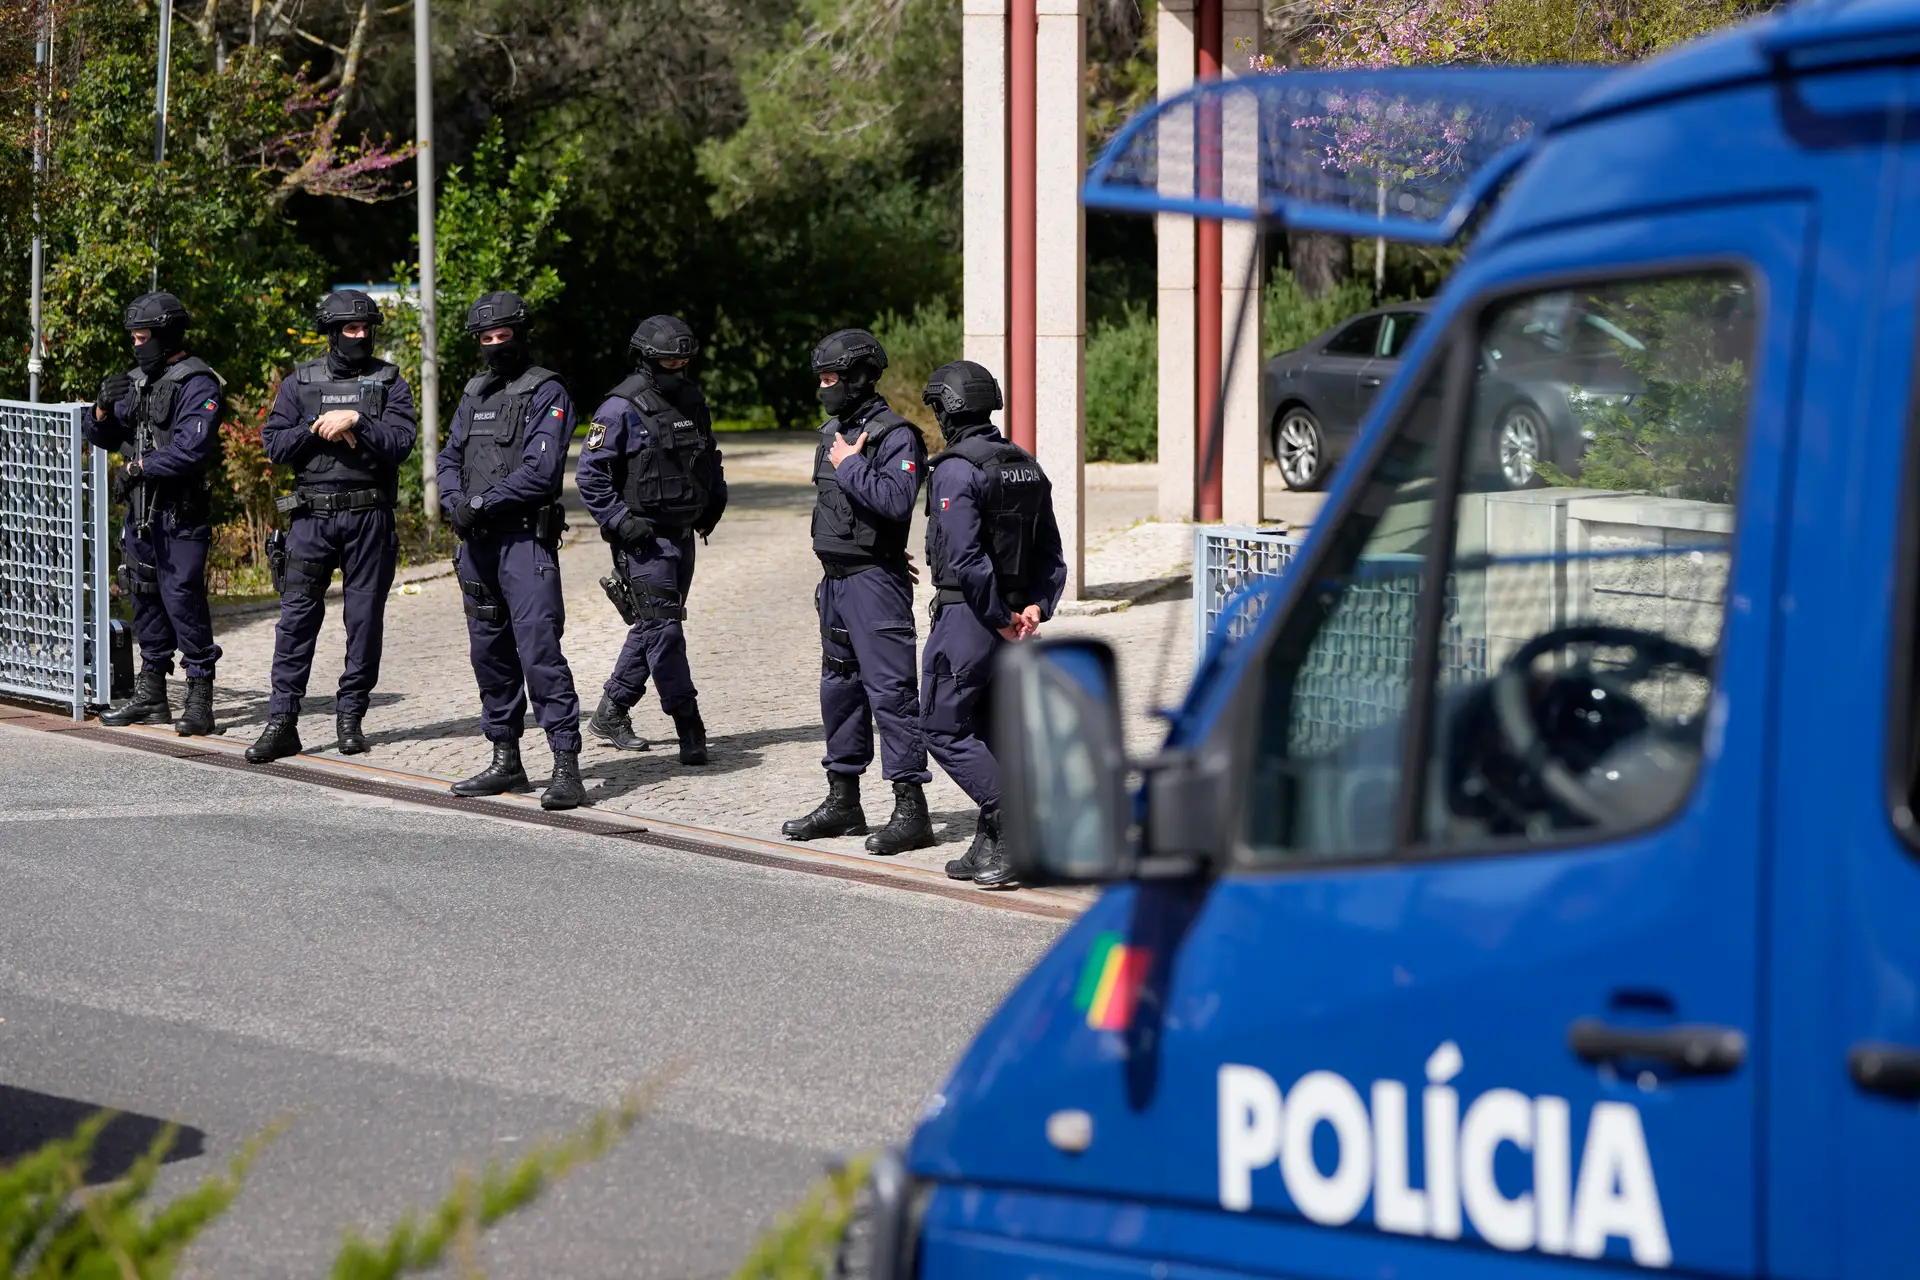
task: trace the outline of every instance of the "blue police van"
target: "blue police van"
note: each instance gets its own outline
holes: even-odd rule
[[[926,1108],[907,1149],[879,1161],[841,1267],[871,1277],[1562,1277],[1637,1268],[1706,1276],[1850,1280],[1920,1273],[1920,824],[1919,635],[1920,507],[1914,367],[1920,264],[1920,14],[1915,0],[1809,1],[1646,65],[1613,71],[1452,69],[1277,75],[1204,86],[1133,121],[1091,171],[1087,203],[1467,246],[1291,568],[1230,607],[1157,756],[1125,758],[1113,654],[1094,642],[1056,641],[1012,648],[995,690],[1008,834],[1028,882],[1111,886],[1004,1001]],[[1577,440],[1518,490],[1486,472],[1503,424],[1545,386],[1578,421]]]

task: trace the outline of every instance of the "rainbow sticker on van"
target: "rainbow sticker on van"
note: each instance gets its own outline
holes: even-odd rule
[[[1075,1006],[1086,1015],[1087,1024],[1091,1029],[1124,1032],[1131,1026],[1139,995],[1151,966],[1153,952],[1149,949],[1122,944],[1120,933],[1108,931],[1096,936],[1076,988]]]

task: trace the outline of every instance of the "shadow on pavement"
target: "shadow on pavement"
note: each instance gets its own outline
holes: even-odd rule
[[[0,1166],[8,1165],[53,1140],[69,1138],[84,1120],[108,1108],[82,1101],[0,1084]],[[96,1185],[122,1178],[149,1148],[168,1122],[151,1116],[123,1112],[113,1114],[96,1141],[85,1177],[87,1185]],[[178,1124],[173,1144],[164,1158],[166,1163],[193,1158],[203,1154],[205,1134],[197,1128]]]

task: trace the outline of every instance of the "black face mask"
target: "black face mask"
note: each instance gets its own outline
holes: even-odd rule
[[[520,372],[528,363],[528,349],[526,339],[517,332],[507,342],[480,346],[481,359],[493,373],[504,376],[511,376]]]
[[[821,387],[818,393],[820,401],[830,415],[843,421],[861,406],[868,397],[869,388],[863,383],[851,381],[844,373],[832,386]]]
[[[164,368],[172,353],[167,343],[156,335],[143,342],[135,342],[133,350],[136,362],[149,379],[157,377]]]
[[[332,363],[344,368],[356,368],[365,364],[373,355],[374,340],[371,334],[360,337],[348,337],[336,331],[330,335],[330,353],[333,358]]]
[[[665,369],[656,362],[648,361],[647,366],[656,389],[670,397],[674,396],[685,388],[687,384],[685,369]]]
[[[936,406],[935,414],[943,439],[949,446],[970,437],[992,432],[994,428],[988,414],[975,411],[962,411],[958,413],[950,413]]]

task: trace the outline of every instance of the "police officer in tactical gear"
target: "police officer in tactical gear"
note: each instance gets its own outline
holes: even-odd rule
[[[178,650],[188,679],[185,706],[174,728],[183,737],[212,732],[213,678],[222,651],[214,641],[204,575],[211,537],[211,508],[207,472],[213,461],[224,401],[221,379],[207,364],[184,349],[190,315],[176,296],[159,291],[141,296],[126,309],[122,322],[131,335],[136,369],[106,378],[85,428],[88,440],[101,449],[118,450],[127,461],[116,477],[126,499],[121,586],[131,597],[142,664],[131,700],[101,717],[106,725],[164,723],[172,718],[166,683]]]
[[[529,696],[553,754],[553,776],[540,801],[548,809],[575,808],[587,800],[578,769],[579,709],[572,674],[561,649],[564,607],[556,553],[565,526],[560,500],[564,465],[575,420],[570,399],[557,373],[532,364],[528,343],[529,315],[524,301],[511,292],[489,292],[473,303],[465,327],[478,340],[485,369],[467,383],[436,466],[442,507],[463,542],[454,562],[465,600],[471,655],[481,696],[483,732],[493,745],[492,761],[483,772],[452,785],[454,795],[483,797],[529,786],[518,750]]]
[[[936,595],[934,620],[922,662],[922,723],[929,752],[980,808],[974,842],[965,855],[946,864],[947,875],[989,887],[1011,884],[1014,872],[999,841],[999,773],[985,733],[989,681],[996,651],[1004,644],[1030,637],[1053,613],[1065,585],[1067,572],[1048,482],[1035,458],[1000,436],[989,416],[1003,405],[1000,388],[988,371],[974,362],[958,361],[935,370],[923,394],[940,423],[946,448],[931,459],[927,493],[927,555]]]
[[[868,851],[885,856],[935,843],[923,788],[929,780],[914,669],[916,640],[907,541],[914,504],[926,467],[926,448],[918,428],[891,410],[874,386],[888,362],[880,343],[867,331],[848,329],[829,334],[811,353],[821,400],[831,417],[822,427],[815,465],[816,503],[812,519],[812,542],[825,574],[815,593],[823,650],[821,700],[827,743],[828,796],[812,813],[784,824],[782,833],[796,840],[864,833],[868,829],[859,794],[859,776],[873,760],[873,721],[878,722],[885,777],[893,784],[895,807],[890,821],[866,841]]]
[[[417,433],[414,397],[395,366],[373,355],[374,331],[383,319],[377,303],[363,291],[341,290],[328,294],[316,310],[315,327],[328,339],[327,355],[301,364],[282,382],[261,436],[268,457],[294,471],[295,492],[279,504],[291,517],[282,552],[281,613],[276,635],[269,720],[259,739],[246,751],[246,759],[259,764],[301,752],[297,723],[325,610],[325,596],[335,568],[342,570],[347,653],[336,700],[337,740],[342,755],[360,754],[370,749],[361,727],[381,663],[385,603],[398,560],[395,515],[398,469],[411,452]]]
[[[641,322],[629,342],[637,370],[608,394],[589,427],[577,469],[577,490],[613,550],[614,575],[604,583],[631,629],[587,732],[620,750],[643,751],[649,745],[635,733],[629,716],[652,675],[663,710],[675,720],[681,763],[700,766],[708,762],[706,734],[688,664],[683,626],[695,562],[695,536],[709,537],[725,512],[727,490],[706,401],[686,368],[699,349],[691,328],[674,316],[653,316]]]

